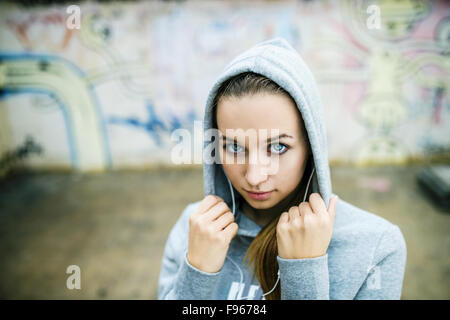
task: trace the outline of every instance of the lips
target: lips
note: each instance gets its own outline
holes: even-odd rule
[[[264,200],[268,199],[273,191],[263,192],[257,192],[247,191],[246,189],[246,191],[251,198],[257,200]]]
[[[246,190],[247,192],[255,194],[262,194],[272,192],[270,191],[261,191],[263,192],[259,191],[250,191]]]

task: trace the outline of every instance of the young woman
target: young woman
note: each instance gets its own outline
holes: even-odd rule
[[[240,55],[230,62],[209,93],[204,118],[204,153],[213,144],[219,153],[213,155],[217,161],[204,162],[204,199],[188,205],[171,231],[165,249],[159,281],[158,299],[400,299],[406,260],[406,244],[399,228],[383,218],[358,208],[332,194],[328,162],[326,131],[317,87],[312,74],[297,52],[284,39],[276,38],[258,44]],[[214,140],[208,132],[215,128],[219,134]],[[247,132],[257,132],[256,138],[249,138]]]

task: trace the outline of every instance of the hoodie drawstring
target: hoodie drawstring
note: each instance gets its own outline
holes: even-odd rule
[[[232,200],[232,204],[233,210],[232,208],[232,213],[235,214],[235,201],[233,189],[232,185],[230,181],[226,175],[225,176],[227,180],[231,191]]]

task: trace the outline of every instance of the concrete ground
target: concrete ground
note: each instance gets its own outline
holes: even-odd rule
[[[0,181],[0,298],[5,299],[155,299],[161,259],[168,234],[186,204],[202,199],[203,188],[202,169],[198,169],[114,172],[90,175],[54,173],[16,174]],[[408,245],[408,256],[402,299],[450,299],[450,215],[435,208],[422,193],[417,185],[415,177],[421,167],[384,167],[364,169],[332,167],[333,192],[346,201],[379,215],[400,226]],[[70,265],[78,265],[81,270],[81,290],[69,290],[66,286],[66,268]]]

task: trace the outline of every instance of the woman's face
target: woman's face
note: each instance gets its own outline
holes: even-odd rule
[[[234,187],[254,209],[267,209],[273,207],[290,194],[299,185],[305,169],[308,156],[308,146],[302,132],[302,123],[299,111],[291,98],[281,94],[258,94],[241,97],[221,98],[218,103],[217,112],[217,123],[220,134],[219,144],[220,156],[224,170]],[[255,199],[248,191],[264,192],[271,191],[269,195],[262,199]],[[254,133],[256,138],[248,138],[248,132]],[[230,129],[234,130],[229,138],[226,132]],[[272,130],[279,130],[278,134],[273,134]],[[277,138],[280,134],[284,137]],[[272,138],[271,142],[266,140]]]

